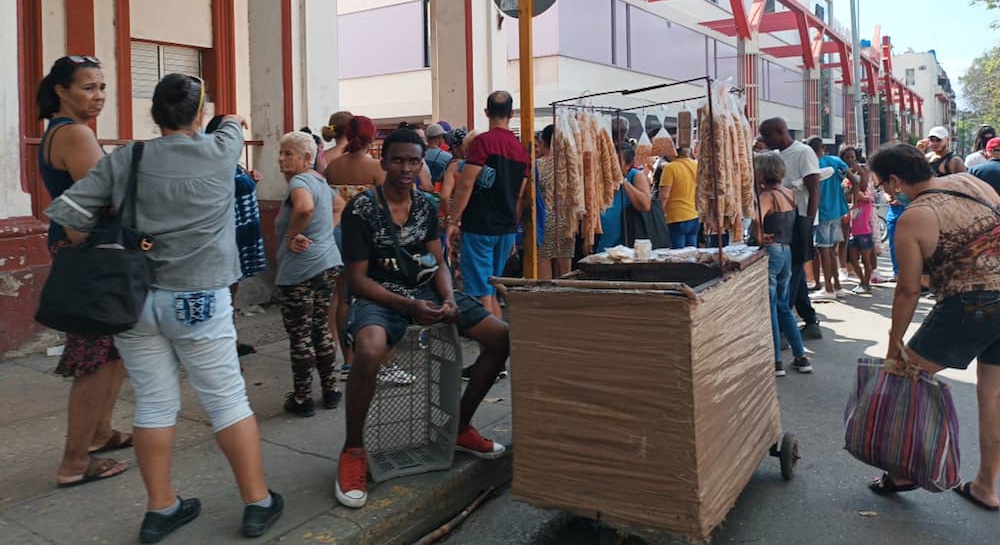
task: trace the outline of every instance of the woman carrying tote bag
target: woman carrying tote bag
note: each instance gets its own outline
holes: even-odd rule
[[[170,474],[170,459],[177,413],[180,408],[179,367],[182,363],[202,405],[210,418],[217,441],[233,469],[244,505],[242,533],[249,538],[263,534],[283,512],[282,496],[269,491],[264,477],[258,427],[249,404],[237,355],[229,287],[241,274],[235,238],[233,173],[243,150],[242,118],[228,115],[214,134],[201,133],[206,88],[202,79],[173,73],[157,83],[152,102],[152,116],[164,136],[145,142],[145,152],[138,166],[135,214],[123,210],[124,220],[155,241],[147,253],[156,275],[135,328],[114,336],[135,391],[134,441],[137,461],[147,489],[147,510],[140,533],[140,543],[154,543],[199,515],[200,501],[176,497]],[[96,225],[100,209],[124,201],[133,147],[127,144],[101,160],[85,177],[67,190],[48,207],[45,214],[64,227],[70,240],[79,244]]]

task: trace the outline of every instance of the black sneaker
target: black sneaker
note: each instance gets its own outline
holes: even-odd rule
[[[152,512],[146,513],[141,526],[139,541],[144,544],[157,543],[166,537],[175,530],[193,520],[200,514],[201,506],[200,500],[196,498],[182,499],[178,497],[180,505],[176,512],[170,516]]]
[[[311,417],[315,415],[314,403],[311,397],[307,397],[302,403],[297,402],[295,392],[286,393],[286,400],[283,407],[285,411],[303,417]]]
[[[467,381],[471,380],[472,376],[472,366],[463,368],[462,373],[462,379],[463,381]]]
[[[786,376],[786,372],[784,368],[783,363],[779,362],[775,362],[775,376],[778,377],[782,377]]]
[[[339,390],[333,390],[329,391],[325,391],[323,394],[323,408],[328,409],[333,409],[337,407],[342,397],[342,392]]]
[[[803,339],[808,340],[819,340],[823,338],[822,331],[818,322],[807,324],[800,328],[800,332]]]
[[[283,499],[281,495],[273,491],[269,490],[272,500],[271,506],[266,508],[255,505],[247,505],[244,510],[243,519],[241,528],[242,536],[250,538],[257,537],[263,535],[274,523],[281,515],[283,511]]]
[[[237,343],[237,349],[238,357],[242,357],[247,355],[256,354],[256,351],[254,347],[250,345],[242,343]]]
[[[810,362],[806,356],[802,356],[800,357],[796,357],[792,364],[792,367],[801,373],[813,373],[813,368]]]

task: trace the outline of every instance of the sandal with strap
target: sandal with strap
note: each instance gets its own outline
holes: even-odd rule
[[[896,484],[887,471],[880,479],[873,480],[868,486],[871,491],[879,495],[889,495],[916,490],[919,486],[914,483],[903,485]]]
[[[99,448],[89,451],[89,454],[95,454],[133,447],[133,435],[128,433],[121,432],[117,430],[112,430],[112,433],[108,440]]]
[[[57,488],[66,488],[78,486],[84,484],[117,476],[127,471],[129,467],[126,463],[111,459],[91,457],[86,469],[79,479],[67,482],[63,482],[57,483]]]

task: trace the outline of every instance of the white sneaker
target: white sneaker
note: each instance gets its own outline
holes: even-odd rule
[[[401,369],[394,363],[388,366],[384,366],[378,373],[378,381],[388,385],[403,386],[411,384],[416,380],[413,374],[407,372]]]
[[[854,295],[854,293],[848,290],[841,288],[842,289],[838,290],[835,294],[838,299],[842,299],[846,298],[851,295]]]
[[[809,295],[812,301],[823,302],[831,302],[837,300],[837,295],[835,292],[822,290]]]

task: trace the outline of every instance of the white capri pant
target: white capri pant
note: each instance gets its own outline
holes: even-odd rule
[[[135,392],[136,406],[134,425],[141,428],[161,428],[174,426],[181,406],[181,392],[179,380],[179,364],[184,365],[190,382],[216,433],[252,415],[236,350],[236,332],[232,317],[232,302],[228,288],[198,292],[172,292],[153,288],[149,292],[139,321],[133,329],[115,336],[115,343],[121,354]]]

